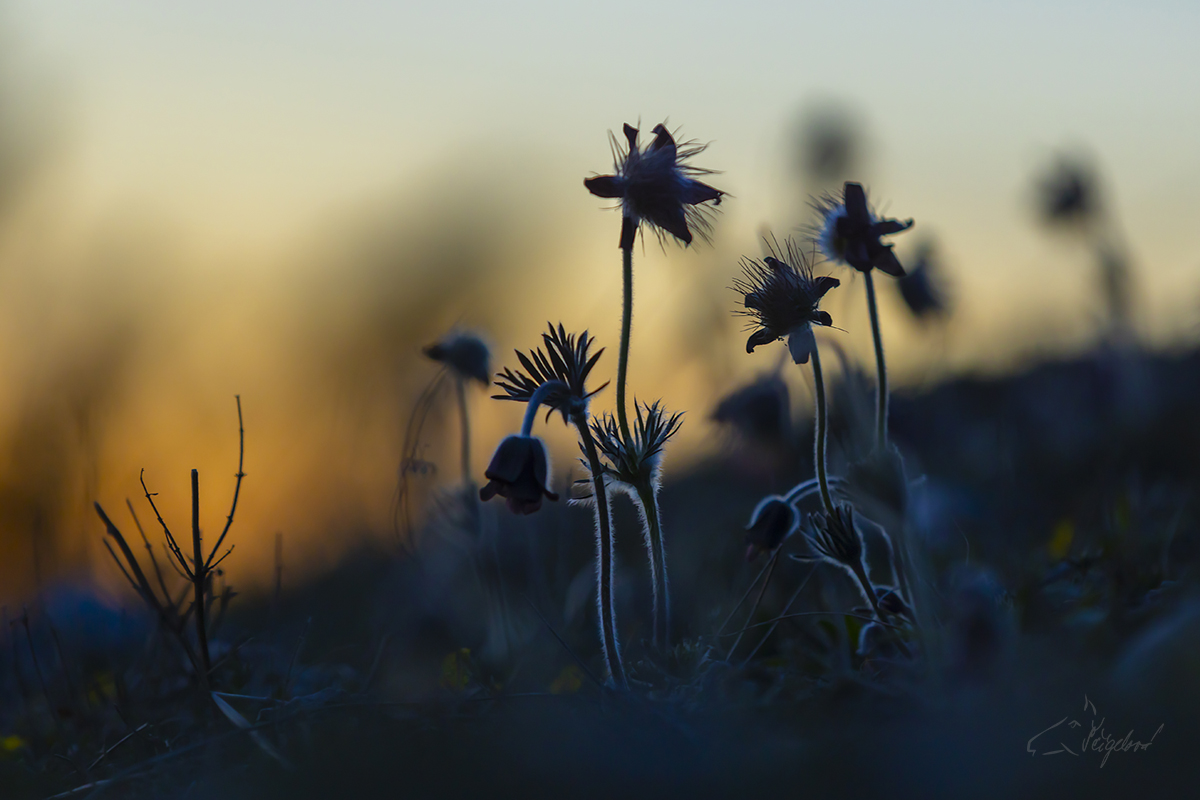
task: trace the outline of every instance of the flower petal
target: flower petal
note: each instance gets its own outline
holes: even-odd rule
[[[635,241],[639,225],[638,221],[633,217],[626,215],[623,218],[619,247],[623,249],[632,248]]]
[[[618,198],[623,197],[625,192],[624,179],[614,175],[604,175],[585,179],[585,187],[594,195],[605,198]]]
[[[910,219],[902,222],[894,219],[884,219],[874,224],[871,229],[872,235],[877,236],[890,235],[907,230],[913,226],[914,220]]]
[[[723,192],[697,180],[687,179],[682,188],[682,203],[693,205],[710,201],[718,204]]]
[[[623,132],[628,142],[631,154],[638,151],[637,142],[639,133],[638,129],[624,122],[623,128]]]
[[[810,324],[804,324],[790,333],[788,337],[788,349],[795,363],[799,365],[807,363],[816,346],[816,342]]]
[[[872,260],[873,266],[885,273],[894,277],[905,277],[905,272],[898,259],[893,252],[890,245],[877,252]]]
[[[682,205],[667,203],[645,214],[646,219],[658,227],[666,231],[685,244],[691,244],[693,237],[687,225],[686,216]]]
[[[853,182],[845,182],[843,193],[843,201],[849,220],[855,223],[869,223],[870,215],[865,193],[861,184]]]
[[[760,328],[750,335],[747,341],[746,349],[747,353],[753,353],[755,347],[773,342],[779,338],[777,334],[765,328]]]
[[[670,161],[675,162],[677,151],[675,140],[663,124],[657,124],[653,130],[655,138],[648,149],[660,154],[666,154]]]
[[[816,295],[818,299],[823,298],[831,289],[840,285],[840,280],[829,276],[818,276],[814,280],[816,291]]]

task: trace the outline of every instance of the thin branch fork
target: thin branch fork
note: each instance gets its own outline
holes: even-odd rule
[[[134,519],[145,543],[164,598],[159,599],[124,537],[96,502],[96,510],[105,524],[107,533],[117,544],[124,558],[124,565],[106,539],[105,545],[130,584],[180,641],[193,665],[203,688],[208,689],[208,680],[213,668],[208,645],[209,629],[208,610],[212,595],[212,576],[218,566],[233,552],[233,546],[217,557],[233,522],[244,474],[244,425],[240,397],[236,396],[239,424],[239,455],[234,494],[224,528],[211,550],[205,556],[199,519],[199,486],[198,469],[191,470],[192,509],[192,545],[190,557],[185,554],[161,514],[145,481],[143,469],[138,477],[144,493],[164,534],[171,558],[166,559],[189,585],[193,599],[186,611],[179,612],[187,592],[176,601],[172,600],[156,558],[136,515]],[[198,653],[191,646],[183,632],[190,616],[194,616]],[[218,617],[223,616],[224,609],[234,594],[228,589],[222,594]]]

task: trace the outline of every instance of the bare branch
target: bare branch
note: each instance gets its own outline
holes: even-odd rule
[[[164,597],[169,598],[170,594],[166,585],[158,562],[138,517],[134,509],[130,500],[126,497],[126,503],[137,528],[146,548],[156,575],[159,586],[163,593]]]
[[[165,522],[152,498],[154,494],[149,492],[144,479],[144,468],[139,475],[139,480],[142,486],[146,498],[150,504],[160,525],[164,531],[169,547],[186,574],[186,579],[190,581],[194,580],[194,576],[173,535]]]
[[[234,493],[231,508],[224,528],[205,563],[205,569],[211,569],[214,565],[213,561],[231,527],[240,494],[240,487],[245,474],[243,469],[244,457],[244,429],[240,395],[235,395],[237,406],[239,422],[239,462]]]

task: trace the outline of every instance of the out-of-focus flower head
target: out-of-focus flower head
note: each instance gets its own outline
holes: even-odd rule
[[[490,380],[490,352],[485,342],[478,335],[468,332],[452,332],[437,342],[424,348],[423,353],[429,358],[449,367],[462,377],[479,381],[486,386]]]
[[[795,508],[783,497],[776,495],[768,495],[756,506],[746,527],[745,542],[747,547],[746,560],[752,560],[763,552],[771,553],[799,528],[799,516]]]
[[[856,173],[860,165],[864,148],[864,134],[859,116],[852,109],[827,101],[805,109],[798,132],[799,164],[807,178],[827,185],[832,182],[844,180],[845,176]]]
[[[795,363],[806,364],[815,346],[811,325],[833,325],[830,315],[817,307],[825,294],[840,283],[838,279],[827,276],[814,277],[810,261],[799,249],[792,240],[788,240],[782,252],[776,245],[771,245],[771,254],[761,260],[742,258],[743,277],[735,280],[733,289],[744,295],[744,309],[736,312],[752,318],[753,331],[747,341],[746,350],[751,354],[757,346],[787,337],[789,350]]]
[[[571,416],[586,412],[589,399],[608,385],[608,382],[589,392],[585,386],[588,376],[603,352],[602,348],[589,357],[589,350],[594,341],[585,330],[582,334],[567,334],[561,322],[557,329],[548,322],[549,332],[542,335],[545,348],[532,350],[528,355],[515,351],[523,369],[515,371],[507,367],[497,375],[496,384],[505,394],[492,395],[496,399],[528,402],[541,385],[550,381],[560,381],[567,389],[551,393],[543,401],[549,409],[547,416],[554,411],[560,411],[565,422],[569,422]]]
[[[902,297],[913,316],[919,319],[932,319],[941,317],[948,313],[948,304],[946,295],[933,254],[933,245],[926,239],[918,248],[916,256],[916,266],[908,271],[906,275],[898,280],[898,287]]]
[[[821,219],[812,236],[827,259],[848,265],[863,272],[876,268],[895,277],[904,276],[904,270],[892,249],[893,245],[882,243],[881,237],[901,232],[913,226],[913,220],[901,221],[877,216],[870,208],[862,185],[854,182],[845,182],[841,196],[827,195],[813,204]]]
[[[645,484],[657,488],[661,478],[663,450],[666,444],[678,431],[682,423],[682,412],[668,413],[662,408],[660,400],[649,405],[635,402],[636,420],[630,430],[631,441],[622,437],[618,422],[612,414],[605,414],[602,418],[593,420],[592,427],[597,447],[607,463],[605,468],[607,477],[625,489]]]
[[[639,148],[639,130],[625,123],[624,134],[627,144],[623,145],[610,133],[615,166],[615,174],[594,176],[583,181],[588,190],[598,197],[620,198],[623,220],[620,242],[622,248],[632,246],[641,222],[645,221],[661,236],[664,231],[688,246],[693,240],[693,230],[705,237],[711,226],[705,213],[710,207],[703,204],[719,205],[723,193],[696,178],[713,172],[685,163],[707,147],[690,142],[679,145],[662,123],[653,128],[654,139],[644,151]]]
[[[530,514],[539,510],[544,497],[556,502],[558,495],[549,489],[547,483],[549,471],[548,459],[544,445],[540,439],[531,436],[511,435],[500,442],[485,473],[488,483],[480,489],[480,499],[486,501],[497,495],[505,498],[508,509],[517,514]]]
[[[791,414],[789,390],[785,381],[776,373],[771,373],[733,391],[722,399],[712,414],[712,419],[720,423],[727,424],[747,440],[754,443],[774,445],[791,438]]]
[[[1099,209],[1099,196],[1096,177],[1092,168],[1079,158],[1060,156],[1055,163],[1039,180],[1037,185],[1038,203],[1041,215],[1048,224],[1084,225],[1091,221]]]

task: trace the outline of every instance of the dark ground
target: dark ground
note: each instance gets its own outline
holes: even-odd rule
[[[28,610],[28,629],[12,608],[0,642],[0,797],[97,797],[228,798],[667,795],[907,797],[1192,796],[1200,772],[1190,747],[1200,734],[1200,418],[1200,352],[1146,355],[1106,350],[1001,379],[959,380],[892,401],[892,433],[905,461],[907,497],[877,471],[850,466],[866,456],[860,433],[872,399],[860,376],[850,375],[836,391],[832,472],[855,477],[847,490],[861,512],[899,537],[905,530],[923,563],[913,573],[925,597],[925,623],[909,637],[914,657],[860,642],[862,619],[844,614],[862,601],[837,569],[781,559],[754,621],[774,620],[788,603],[814,615],[750,629],[731,657],[731,637],[714,635],[766,559],[746,564],[741,530],[758,500],[811,475],[811,424],[757,409],[729,417],[729,455],[684,475],[668,476],[663,502],[673,596],[675,650],[663,655],[648,649],[649,583],[635,515],[618,503],[618,612],[633,689],[629,697],[599,689],[584,670],[598,674],[590,513],[558,502],[525,519],[445,493],[434,506],[415,556],[384,548],[358,550],[319,579],[279,598],[238,596],[214,641],[213,685],[235,711],[225,714],[199,687],[176,642],[157,628],[133,595],[120,615],[64,588]],[[1152,741],[1147,749],[1105,753],[1080,749],[1094,726],[1091,742]],[[890,570],[874,527],[863,532],[875,575]],[[729,630],[746,624],[744,606]],[[799,553],[802,536],[783,545]]]

